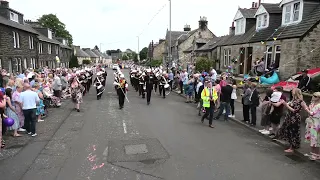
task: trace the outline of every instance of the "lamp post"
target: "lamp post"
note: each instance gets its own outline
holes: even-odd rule
[[[139,36],[137,36],[138,40],[138,51],[137,55],[139,66],[140,64],[140,56],[139,43]]]

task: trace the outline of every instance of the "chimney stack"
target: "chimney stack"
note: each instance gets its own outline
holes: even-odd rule
[[[254,9],[255,7],[255,2],[252,2],[252,7],[250,8]]]
[[[190,25],[187,25],[187,23],[184,27],[184,31],[191,31],[191,29]]]
[[[234,34],[235,36],[235,29],[234,22],[232,22],[232,25],[229,29],[229,35],[233,36]]]
[[[258,3],[258,7],[256,8],[259,8],[261,4],[261,0],[259,0]]]
[[[9,8],[9,2],[5,0],[0,0],[0,7]]]
[[[205,30],[207,28],[208,24],[207,17],[203,16],[203,17],[200,16],[199,24],[199,28],[202,30]]]
[[[166,40],[163,39],[159,39],[159,44],[160,44]]]

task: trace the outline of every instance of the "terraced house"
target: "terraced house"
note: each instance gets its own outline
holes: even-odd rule
[[[37,51],[38,40],[37,38],[38,32],[29,26],[24,23],[24,18],[23,14],[9,7],[9,3],[6,1],[0,1],[0,67],[6,69],[10,72],[20,72],[26,68],[37,68],[37,60],[38,56]]]

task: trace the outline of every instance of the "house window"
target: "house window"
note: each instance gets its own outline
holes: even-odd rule
[[[272,46],[267,46],[266,56],[265,61],[265,69],[266,69],[270,66],[272,62],[272,58],[273,50]]]
[[[275,51],[274,55],[273,64],[272,63],[273,68],[279,68],[281,53],[281,47],[280,45],[276,45],[275,47]]]
[[[258,16],[258,26],[260,29],[262,21],[262,16]]]
[[[18,14],[14,13],[15,12],[10,12],[10,20],[17,22],[19,22],[18,19]]]
[[[31,68],[35,69],[36,67],[36,59],[35,58],[31,58],[30,65],[31,63]]]
[[[263,17],[262,26],[265,27],[267,26],[268,16],[266,13],[264,16],[263,14]]]
[[[2,67],[2,59],[0,57],[0,70]]]
[[[14,48],[20,48],[20,40],[19,33],[18,33],[14,31],[13,32],[13,42]]]
[[[301,21],[302,17],[302,6],[301,2],[297,2],[293,3],[287,4],[283,7],[283,24],[286,25],[293,23],[297,23],[297,22]]]
[[[48,44],[48,54],[51,54],[52,53],[51,44]]]
[[[245,20],[243,17],[242,19],[236,20],[236,34],[235,32],[236,35],[243,34],[245,31]]]
[[[27,60],[28,59],[24,58],[23,63],[23,68],[26,69],[27,69]]]
[[[34,49],[34,40],[32,36],[29,36],[29,47],[30,49]]]
[[[12,65],[11,72],[11,73],[16,72],[20,71],[19,70],[19,67],[17,58],[15,58],[12,60],[11,67]]]
[[[60,54],[59,53],[59,46],[57,45],[56,44],[55,49],[56,55]]]
[[[48,38],[51,39],[52,39],[52,31],[48,29]]]
[[[223,64],[225,68],[227,65],[227,50],[224,50],[224,55]]]
[[[293,20],[294,22],[299,20],[300,5],[300,2],[298,2],[294,4],[293,7]]]
[[[229,49],[228,52],[228,65],[232,64],[231,63],[231,49]]]

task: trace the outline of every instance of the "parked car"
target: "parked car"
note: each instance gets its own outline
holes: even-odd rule
[[[285,91],[290,91],[294,88],[297,88],[299,83],[299,78],[302,74],[302,72],[298,72],[290,77],[290,78],[285,81],[280,81],[280,82],[273,85],[272,88],[273,89],[278,86],[282,86]],[[311,79],[310,86],[311,91],[315,92],[320,90],[320,68],[316,68],[312,69],[309,69],[308,71],[308,75]]]
[[[112,70],[116,70],[120,67],[119,66],[118,64],[113,64],[112,68],[114,69]]]

